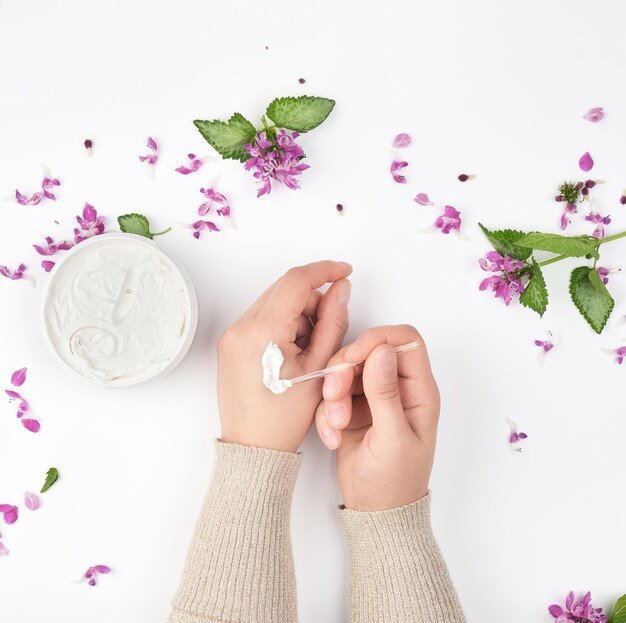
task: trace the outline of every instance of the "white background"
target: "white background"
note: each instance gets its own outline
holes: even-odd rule
[[[0,559],[1,618],[12,623],[164,622],[211,471],[213,438],[219,434],[215,394],[215,346],[218,335],[288,266],[329,257],[354,263],[350,340],[370,325],[406,322],[416,325],[427,341],[443,398],[439,445],[432,483],[435,530],[470,621],[549,622],[546,605],[591,588],[596,604],[608,606],[626,590],[624,571],[624,371],[599,348],[619,346],[626,330],[614,321],[626,312],[626,275],[612,275],[610,286],[618,305],[604,335],[593,334],[567,299],[567,275],[575,260],[545,268],[552,301],[543,319],[520,307],[508,307],[476,289],[483,275],[476,261],[488,248],[476,224],[558,230],[559,206],[551,200],[562,178],[578,179],[578,156],[589,149],[597,163],[591,175],[608,182],[594,190],[599,209],[613,218],[609,233],[626,229],[626,208],[618,202],[626,177],[623,13],[618,2],[463,1],[370,3],[358,2],[12,2],[0,0],[0,195],[37,190],[42,162],[62,181],[57,200],[29,208],[6,202],[0,205],[0,264],[28,263],[38,286],[0,279],[1,377],[5,386],[14,368],[30,368],[24,391],[42,420],[42,432],[34,436],[17,423],[12,406],[0,404],[0,503],[22,501],[23,490],[38,490],[48,467],[55,464],[63,475],[35,514],[24,509],[17,524],[0,527],[11,555]],[[78,381],[46,351],[38,321],[41,288],[46,278],[31,243],[68,234],[85,200],[93,204],[114,229],[116,216],[133,210],[148,214],[155,228],[176,227],[158,242],[175,253],[190,271],[201,301],[200,327],[189,355],[175,372],[154,386],[131,391],[99,389]],[[312,168],[302,176],[302,191],[279,188],[258,201],[251,176],[236,162],[219,163],[186,178],[173,172],[189,152],[212,153],[191,123],[195,118],[225,118],[237,110],[256,122],[272,97],[305,93],[333,97],[338,104],[326,123],[301,139]],[[306,440],[292,518],[301,622],[330,623],[345,620],[347,569],[343,540],[334,514],[338,498],[330,455],[312,433]],[[176,222],[191,222],[202,198],[197,189],[221,172],[220,189],[230,197],[237,228],[195,239]],[[418,233],[440,212],[411,202],[417,191],[461,210],[468,239]],[[385,147],[402,130],[413,136],[405,187],[392,182]],[[146,176],[138,159],[150,134],[161,146],[155,181]],[[95,589],[69,582],[97,562],[115,569]],[[505,416],[513,417],[529,435],[522,454],[508,449]],[[558,345],[539,368],[533,341],[552,329]],[[624,262],[624,243],[606,246],[601,264],[612,268]],[[590,106],[604,106],[608,117],[596,126],[580,118]],[[578,219],[571,231],[589,233],[593,226]],[[463,185],[455,177],[462,172],[478,174],[476,179]],[[82,142],[94,140],[94,157],[87,159]]]

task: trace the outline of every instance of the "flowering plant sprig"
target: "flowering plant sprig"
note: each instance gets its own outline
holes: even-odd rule
[[[262,118],[262,128],[258,129],[240,113],[234,113],[228,121],[214,120],[195,120],[194,124],[208,143],[225,159],[233,159],[245,163],[246,170],[251,170],[259,185],[257,197],[270,193],[272,180],[283,184],[291,189],[299,189],[297,177],[310,166],[302,163],[306,152],[295,142],[299,135],[318,127],[328,116],[335,105],[334,100],[320,97],[301,96],[276,98],[268,106]],[[269,126],[268,119],[274,124]]]
[[[569,289],[572,300],[583,317],[598,334],[602,332],[614,307],[615,303],[607,288],[598,264],[600,247],[604,244],[626,236],[626,231],[602,238],[591,235],[567,236],[552,233],[532,232],[528,233],[510,229],[491,231],[479,223],[482,230],[495,249],[479,261],[482,269],[494,273],[480,284],[480,290],[491,289],[509,305],[515,296],[519,295],[519,302],[543,316],[548,304],[548,293],[541,267],[569,258],[585,258],[593,261],[592,266],[584,265],[575,268],[570,275]],[[535,251],[544,251],[555,254],[551,258],[538,262],[533,255]]]

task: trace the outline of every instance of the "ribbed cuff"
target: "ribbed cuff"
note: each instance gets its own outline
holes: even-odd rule
[[[432,533],[430,517],[430,494],[414,503],[390,510],[366,512],[340,508],[338,514],[347,538],[350,572],[349,619],[351,623],[432,623],[437,622],[464,623],[465,619],[455,590],[450,579],[446,565]]]
[[[215,447],[215,460],[211,482],[197,523],[179,588],[173,602],[169,623],[228,623],[244,621],[248,623],[295,623],[297,619],[295,578],[292,557],[289,520],[292,495],[301,460],[300,454],[223,443],[217,439]]]

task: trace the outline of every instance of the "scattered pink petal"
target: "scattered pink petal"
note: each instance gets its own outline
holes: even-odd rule
[[[153,153],[145,156],[139,156],[139,160],[142,162],[146,162],[150,165],[155,165],[158,159],[158,147],[156,141],[150,136],[147,141],[147,146]]]
[[[534,344],[540,349],[537,355],[538,361],[540,365],[544,363],[545,355],[553,349],[555,345],[552,333],[548,331],[548,337],[544,340],[534,340]]]
[[[194,238],[199,239],[202,231],[204,230],[213,231],[220,231],[216,224],[211,221],[199,220],[187,226],[195,230],[193,233]]]
[[[42,182],[42,186],[43,192],[45,197],[52,200],[56,200],[55,196],[50,190],[55,186],[59,186],[60,184],[59,180],[55,178],[53,179],[45,176]]]
[[[74,246],[73,242],[65,240],[57,243],[54,242],[52,237],[48,236],[45,238],[46,246],[40,245],[32,245],[35,249],[40,255],[47,256],[54,255],[57,251],[62,250],[67,250]]]
[[[77,214],[76,219],[81,228],[74,228],[74,243],[77,244],[85,240],[105,232],[105,216],[98,216],[96,209],[91,204],[86,203],[83,209],[82,216],[78,215]]]
[[[4,544],[0,541],[0,556],[4,556],[9,554],[10,553],[9,551]]]
[[[55,262],[47,260],[41,261],[41,265],[45,271],[49,273],[55,265]]]
[[[29,510],[33,511],[38,509],[41,505],[41,501],[38,495],[34,493],[30,492],[25,492],[24,497],[25,501],[25,505]]]
[[[452,231],[460,232],[461,222],[460,212],[451,206],[445,206],[444,211],[436,220],[433,226],[437,229],[440,229],[443,234],[448,234]]]
[[[616,357],[616,361],[618,365],[621,365],[626,357],[626,346],[621,346],[613,349],[603,348],[602,349],[605,353]]]
[[[199,170],[203,163],[203,159],[197,158],[195,154],[190,153],[188,156],[190,162],[189,166],[181,166],[175,169],[175,171],[180,173],[186,175],[193,173]]]
[[[102,565],[95,565],[94,567],[89,567],[85,573],[84,572],[83,578],[88,580],[88,584],[91,586],[95,586],[97,584],[96,579],[97,574],[107,574],[111,572],[110,566]]]
[[[587,172],[591,170],[594,166],[594,162],[589,152],[585,152],[579,160],[579,166],[582,171]]]
[[[423,193],[419,193],[415,196],[414,201],[417,203],[423,206],[433,206],[434,204],[429,198],[427,194]]]
[[[6,524],[12,524],[16,522],[19,514],[19,510],[17,506],[6,504],[0,504],[0,513],[3,514],[4,520]]]
[[[26,205],[30,206],[39,204],[44,197],[44,192],[37,192],[29,197],[25,196],[16,189],[15,194],[16,200],[18,204],[26,206]]]
[[[399,133],[393,140],[391,145],[395,148],[405,148],[410,145],[411,141],[410,135],[406,133]]]
[[[15,371],[12,375],[11,380],[11,384],[16,387],[19,387],[25,382],[27,373],[27,368],[25,367]]]
[[[40,423],[38,420],[31,418],[24,418],[20,420],[25,428],[31,432],[36,433],[40,431],[41,427]]]
[[[476,178],[476,174],[467,174],[463,173],[463,174],[458,175],[458,180],[462,182],[465,182]]]
[[[202,188],[201,187],[200,192],[207,197],[207,201],[200,205],[198,209],[198,213],[200,216],[204,216],[209,213],[213,206],[216,206],[216,211],[218,215],[226,217],[230,216],[231,209],[227,198],[221,193],[215,190],[213,186],[206,189]]]
[[[510,428],[510,432],[508,441],[514,451],[521,452],[522,448],[515,446],[520,442],[528,437],[526,433],[522,432],[518,432],[516,423],[511,419],[507,417],[506,420]]]
[[[23,278],[26,268],[25,264],[21,263],[15,270],[11,270],[6,266],[0,264],[0,274],[12,280],[19,280]]]
[[[407,182],[406,178],[398,172],[409,164],[405,161],[400,161],[393,159],[390,169],[393,178],[395,182],[403,184]]]
[[[603,119],[605,115],[603,107],[593,107],[583,116],[583,120],[584,119],[593,123],[599,122]]]

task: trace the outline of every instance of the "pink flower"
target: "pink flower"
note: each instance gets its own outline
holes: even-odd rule
[[[521,441],[527,439],[527,434],[523,432],[518,432],[516,423],[511,419],[507,417],[506,420],[510,428],[510,432],[508,440],[513,450],[520,452],[523,450],[519,447],[513,447]]]
[[[612,356],[615,355],[617,364],[621,365],[623,361],[626,356],[626,346],[622,346],[614,349],[609,349],[605,348],[601,349],[606,353]]]
[[[207,189],[201,188],[199,191],[207,197],[207,201],[202,204],[198,209],[198,214],[201,216],[205,216],[211,210],[214,205],[217,206],[216,211],[218,215],[228,217],[230,214],[230,206],[226,197],[221,193],[215,190],[213,186]]]
[[[594,230],[592,234],[595,237],[602,239],[605,235],[605,227],[603,226],[610,224],[611,220],[609,216],[603,216],[598,213],[592,211],[591,213],[585,216],[585,220],[596,224],[596,228]]]
[[[198,220],[187,227],[194,229],[193,235],[195,239],[199,239],[202,231],[204,230],[213,231],[220,231],[218,227],[212,221]]]
[[[400,133],[393,139],[392,144],[393,148],[406,148],[411,142],[411,138],[409,134],[405,133]]]
[[[28,509],[33,511],[38,509],[41,505],[41,501],[38,495],[34,493],[30,492],[25,492],[24,497],[25,501],[25,505]]]
[[[245,144],[244,148],[250,156],[243,167],[247,170],[254,170],[253,176],[258,180],[260,188],[257,193],[257,197],[271,193],[271,179],[279,182],[291,189],[299,189],[297,177],[310,166],[300,162],[305,157],[305,153],[294,140],[299,136],[299,132],[290,132],[282,129],[277,132],[274,142],[268,139],[265,132],[257,132],[254,144]]]
[[[158,147],[156,141],[152,137],[148,137],[147,144],[148,148],[153,152],[151,154],[144,156],[139,156],[139,160],[142,162],[146,162],[150,165],[155,165],[158,159]]]
[[[583,117],[584,119],[589,121],[593,123],[597,123],[603,119],[605,115],[603,107],[592,107]]]
[[[105,217],[97,215],[96,209],[87,202],[83,208],[82,217],[77,214],[76,219],[81,228],[74,228],[74,240],[77,244],[91,237],[104,233],[105,227],[104,225]]]
[[[582,599],[575,601],[574,593],[570,591],[566,600],[565,609],[558,605],[554,604],[548,607],[549,613],[556,619],[555,623],[566,623],[570,622],[583,623],[606,623],[607,619],[607,615],[601,614],[603,608],[593,608],[591,605],[591,593],[588,591]]]
[[[41,184],[42,188],[42,192],[37,192],[29,197],[25,196],[16,189],[15,193],[16,201],[22,205],[38,205],[44,197],[52,200],[56,200],[55,195],[49,190],[56,186],[60,186],[60,182],[57,178],[52,178],[50,173],[47,167],[43,167],[44,171],[44,177]]]
[[[26,205],[30,206],[39,204],[44,197],[44,192],[37,192],[29,197],[25,196],[16,189],[15,194],[16,200],[18,204],[26,206]]]
[[[481,291],[490,288],[495,294],[495,298],[501,297],[507,306],[512,302],[514,295],[520,295],[524,292],[526,281],[530,276],[525,263],[508,255],[504,256],[500,255],[497,251],[489,251],[485,257],[479,260],[479,265],[484,271],[496,273],[501,273],[487,278],[482,281],[479,287]]]
[[[409,162],[403,161],[399,161],[395,159],[392,162],[390,169],[393,178],[395,182],[403,184],[407,182],[406,177],[398,173],[398,171],[407,166]]]
[[[569,215],[572,214],[577,213],[577,205],[574,203],[567,203],[564,210],[563,214],[561,216],[560,222],[561,230],[565,230],[570,222]]]
[[[55,262],[47,260],[41,261],[41,265],[45,271],[49,273],[55,265]]]
[[[437,218],[434,224],[434,228],[440,229],[443,234],[449,234],[451,231],[460,232],[461,222],[460,212],[455,209],[454,207],[445,205],[444,212]]]
[[[16,387],[20,387],[25,382],[27,373],[27,368],[26,367],[19,369],[14,372],[11,377],[11,384]]]
[[[94,565],[96,566],[89,567],[82,577],[88,581],[89,586],[95,586],[97,582],[96,583],[96,579],[98,574],[109,574],[111,571],[110,567],[103,565]]]
[[[26,268],[25,264],[21,263],[15,270],[11,270],[6,266],[0,265],[0,274],[12,280],[19,280],[23,278]]]
[[[175,171],[185,175],[198,171],[202,167],[203,161],[201,158],[197,158],[195,154],[190,153],[188,156],[190,162],[189,166],[181,166],[176,168]]]
[[[4,544],[0,540],[0,556],[4,556],[9,554],[10,553],[9,551]]]
[[[537,355],[538,361],[540,365],[544,363],[545,355],[553,349],[555,345],[553,339],[552,333],[548,331],[548,338],[544,340],[534,340],[534,344],[540,349]]]
[[[605,267],[597,267],[597,271],[602,280],[603,284],[607,285],[609,281],[608,275],[614,273],[620,272],[622,268],[617,268],[609,269]]]
[[[579,160],[579,166],[582,171],[587,172],[591,170],[594,166],[594,162],[589,152],[585,152]]]
[[[9,396],[9,402],[20,401],[17,413],[17,418],[21,418],[24,413],[29,410],[29,405],[27,401],[17,392],[13,390],[9,390],[5,389],[5,393]]]
[[[427,194],[423,193],[419,193],[415,196],[414,201],[420,205],[425,206],[433,206],[434,204],[429,198]]]
[[[60,184],[59,180],[55,178],[52,179],[48,177],[44,177],[42,182],[42,186],[43,192],[45,197],[52,200],[56,200],[55,195],[49,190],[55,186],[59,186]]]
[[[5,504],[0,504],[0,513],[3,514],[4,520],[6,524],[13,524],[18,519],[19,511],[18,507],[13,505]]]
[[[73,247],[74,243],[70,241],[64,240],[58,243],[54,243],[53,238],[49,236],[45,237],[46,246],[38,245],[33,245],[36,251],[41,255],[47,256],[54,255],[57,251],[62,250],[67,250]]]

